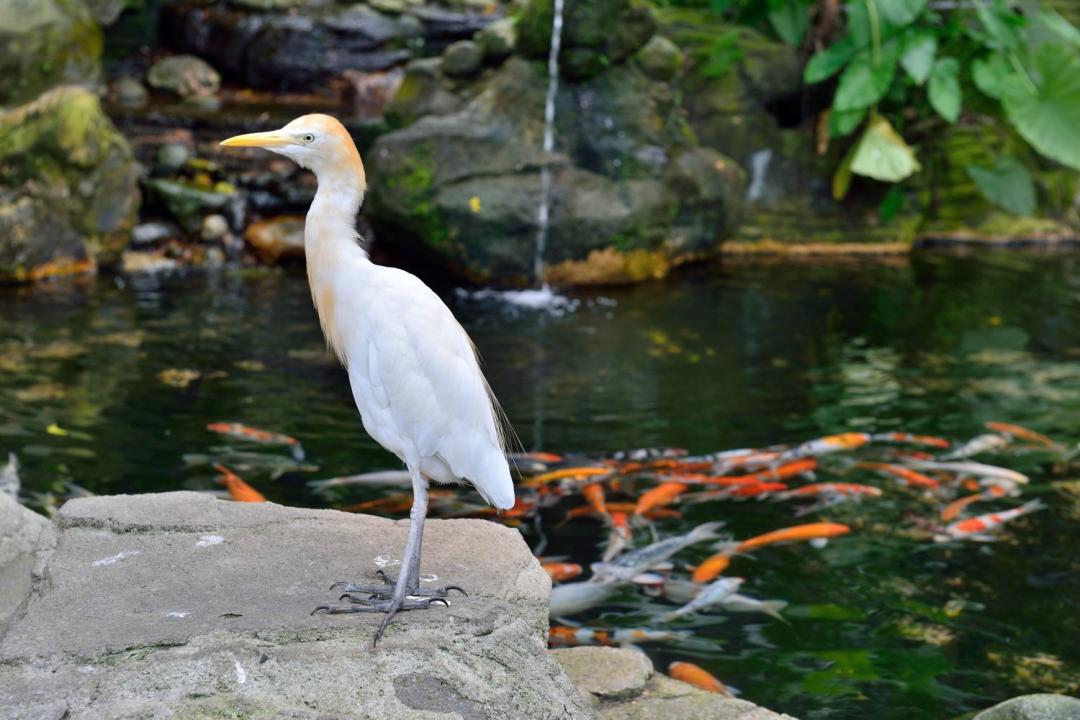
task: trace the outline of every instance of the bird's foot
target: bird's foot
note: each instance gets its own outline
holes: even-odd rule
[[[375,572],[381,577],[382,582],[378,584],[359,584],[346,581],[339,581],[330,586],[330,590],[341,589],[345,594],[358,593],[367,593],[375,599],[382,600],[390,599],[393,595],[397,585],[397,580],[388,576],[381,569]],[[461,588],[453,585],[434,588],[419,587],[419,583],[415,583],[406,588],[406,596],[438,599],[445,598],[452,591],[456,591],[467,597],[467,593]]]

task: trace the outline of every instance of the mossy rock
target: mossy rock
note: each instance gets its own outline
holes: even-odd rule
[[[35,101],[0,114],[0,279],[23,279],[33,276],[34,269],[49,264],[94,259],[112,262],[117,258],[134,224],[138,207],[137,169],[131,150],[101,109],[97,96],[82,88],[65,86],[48,91]]]
[[[101,73],[99,62],[102,50],[102,33],[90,11],[81,0],[0,0],[0,33],[4,41],[0,54],[0,105],[13,105],[28,101],[47,89],[65,83],[98,82]]]

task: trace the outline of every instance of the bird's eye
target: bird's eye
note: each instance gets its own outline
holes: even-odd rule
[[[313,142],[315,138],[313,134],[305,134],[302,139],[305,143],[309,143]]]

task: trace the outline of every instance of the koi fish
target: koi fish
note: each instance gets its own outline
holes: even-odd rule
[[[670,508],[658,507],[643,513],[642,517],[650,520],[667,519],[678,519],[683,517],[683,512]],[[609,513],[620,512],[628,515],[633,513],[636,506],[634,502],[614,502],[605,504]],[[595,516],[595,510],[589,506],[583,506],[567,511],[563,521],[581,517]]]
[[[779,529],[753,537],[738,544],[733,552],[738,553],[746,552],[772,544],[788,542],[822,540],[843,535],[850,532],[850,527],[846,525],[837,523],[823,522],[819,523],[811,523]]]
[[[544,452],[524,452],[520,453],[507,453],[507,459],[510,465],[516,468],[520,472],[546,472],[551,465],[563,462],[563,457],[556,454]]]
[[[615,452],[611,455],[612,459],[620,461],[639,461],[683,457],[687,455],[688,451],[682,448],[640,448]]]
[[[654,508],[669,504],[674,501],[677,497],[688,489],[688,485],[676,482],[665,482],[643,494],[638,500],[634,510],[634,515],[640,516]]]
[[[692,581],[699,584],[710,582],[725,571],[730,566],[731,558],[731,553],[726,551],[715,554],[704,561],[695,568],[692,574]]]
[[[989,433],[977,436],[957,448],[951,452],[940,456],[940,461],[948,461],[962,459],[1002,448],[1010,444],[1010,438],[997,434]]]
[[[650,572],[635,576],[631,581],[636,585],[648,596],[666,599],[671,602],[681,605],[689,602],[701,592],[704,586],[693,582],[681,579],[668,577],[656,572]]]
[[[871,435],[871,442],[887,442],[909,444],[945,449],[949,448],[951,444],[949,440],[942,438],[932,436],[916,435],[907,433],[895,432],[885,432]]]
[[[0,493],[8,495],[17,500],[21,485],[18,471],[19,465],[17,457],[14,452],[9,452],[7,464],[0,471]]]
[[[987,500],[999,498],[1011,495],[1016,495],[1020,492],[1001,486],[990,486],[983,491],[964,497],[958,499],[948,504],[941,512],[941,519],[947,522],[951,521],[958,517],[969,505],[981,500]]]
[[[734,694],[728,687],[714,676],[698,666],[688,662],[676,661],[669,664],[668,673],[674,679],[684,682],[702,690],[716,693],[729,698],[733,698]]]
[[[685,615],[701,611],[711,606],[718,604],[725,598],[738,590],[746,579],[739,577],[724,577],[713,582],[701,590],[694,598],[684,605],[673,611],[658,617],[659,622],[669,622]]]
[[[738,469],[748,469],[764,467],[778,464],[783,462],[781,450],[754,450],[744,454],[732,455],[714,463],[714,471],[718,473],[726,473]],[[743,451],[735,451],[740,453]]]
[[[783,461],[793,460],[811,456],[819,456],[860,447],[870,442],[871,435],[864,433],[853,432],[827,436],[805,442],[781,453],[779,459]]]
[[[1013,424],[998,422],[986,422],[985,427],[996,432],[1007,434],[1049,448],[1057,447],[1056,443],[1048,437],[1035,431]]]
[[[540,565],[554,582],[564,582],[580,575],[583,571],[582,565],[576,563],[556,562],[550,562]]]
[[[231,498],[236,501],[243,502],[266,502],[266,498],[232,471],[223,465],[215,463],[215,467],[221,475],[218,479],[219,482],[225,485]]]
[[[632,543],[632,531],[629,524],[629,518],[626,512],[612,512],[608,517],[611,528],[605,551],[602,557],[602,562],[608,562],[620,554]]]
[[[608,511],[606,507],[605,493],[602,483],[589,483],[582,488],[582,494],[594,511],[599,515],[604,516],[608,515]]]
[[[736,593],[733,593],[722,600],[719,605],[724,609],[731,612],[761,612],[782,621],[787,621],[780,613],[789,604],[783,600],[760,600]]]
[[[628,580],[666,560],[688,546],[718,537],[717,531],[725,524],[719,521],[703,523],[687,533],[656,542],[646,547],[624,553],[609,562],[595,563],[592,567],[594,575],[601,577]]]
[[[603,603],[622,587],[627,582],[623,581],[599,581],[594,578],[589,580],[573,583],[560,584],[552,588],[550,596],[550,616],[556,618],[564,617],[579,613]]]
[[[776,496],[777,501],[801,497],[828,496],[833,495],[837,496],[856,497],[860,496],[877,497],[882,494],[882,489],[868,485],[849,483],[815,483],[784,492]]]
[[[245,472],[267,472],[273,480],[288,472],[314,472],[319,470],[318,466],[299,462],[290,457],[257,452],[227,450],[212,454],[186,453],[181,456],[182,461],[189,466],[212,466],[218,463],[227,463],[238,471]]]
[[[814,458],[807,458],[784,464],[775,468],[746,475],[736,476],[720,476],[708,477],[704,479],[704,484],[711,485],[744,485],[785,480],[800,475],[811,473],[816,469],[818,464]]]
[[[985,479],[996,480],[1003,480],[1018,484],[1028,484],[1028,477],[1014,470],[973,462],[941,462],[919,461],[912,460],[907,463],[916,469],[927,470],[935,470]]]
[[[689,631],[658,630],[642,628],[634,629],[621,628],[612,630],[582,627],[552,626],[549,630],[549,645],[565,646],[594,645],[614,646],[644,642],[669,642],[685,640],[692,636]]]
[[[210,431],[238,439],[268,445],[284,445],[290,447],[294,459],[298,462],[303,462],[305,458],[304,450],[296,438],[282,434],[259,429],[233,422],[218,422],[206,425]]]
[[[612,475],[614,471],[611,467],[602,467],[591,466],[587,467],[581,467],[567,468],[553,471],[534,476],[523,482],[528,486],[535,486],[544,485],[558,480],[569,479],[581,479],[591,477],[607,476]]]
[[[937,480],[905,467],[886,463],[872,462],[860,462],[855,466],[877,471],[883,474],[889,475],[900,480],[905,486],[925,488],[931,490],[938,490],[941,486]]]
[[[754,498],[762,500],[774,493],[781,492],[788,490],[789,485],[779,482],[755,482],[755,483],[737,486],[726,492],[725,496],[730,499],[747,499]]]
[[[308,487],[317,492],[337,487],[344,487],[358,485],[411,485],[411,476],[407,470],[383,470],[322,480],[314,480],[307,483]]]
[[[990,513],[956,522],[946,527],[943,534],[936,535],[934,539],[938,542],[945,542],[951,540],[968,539],[985,542],[997,539],[990,532],[999,528],[1006,523],[1026,515],[1047,508],[1040,500],[1036,499],[1010,510],[994,513]]]

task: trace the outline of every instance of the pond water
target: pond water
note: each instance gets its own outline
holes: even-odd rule
[[[965,439],[981,433],[984,421],[1018,422],[1073,447],[1080,432],[1080,256],[987,253],[970,256],[919,255],[909,260],[833,261],[824,264],[726,263],[694,269],[669,282],[573,294],[554,310],[532,309],[445,288],[445,297],[481,348],[488,376],[526,450],[597,452],[649,446],[679,446],[694,453],[803,440],[844,431],[903,431]],[[379,488],[344,488],[330,495],[312,493],[306,481],[399,466],[363,433],[343,372],[327,357],[302,273],[242,272],[0,289],[0,451],[19,454],[24,494],[43,505],[68,493],[68,481],[97,494],[215,488],[210,461],[223,460],[273,501],[314,507],[338,506],[380,496]],[[729,573],[747,578],[742,593],[789,601],[785,622],[754,614],[711,615],[678,625],[695,631],[690,641],[645,646],[659,668],[678,658],[700,664],[756,702],[804,718],[953,717],[1026,691],[1080,691],[1080,503],[1070,466],[1043,452],[1013,452],[984,458],[1032,475],[1024,499],[1040,497],[1050,508],[1010,525],[996,544],[935,545],[906,532],[941,507],[867,475],[843,478],[888,488],[879,501],[841,506],[795,521],[791,503],[707,503],[685,507],[686,517],[657,524],[663,535],[717,518],[738,538],[817,518],[847,523],[854,531],[819,550],[804,544],[773,547],[735,560]],[[555,528],[570,500],[544,513],[549,553],[594,562],[606,531],[588,518]],[[233,442],[207,431],[206,424],[224,419],[297,436],[308,453],[300,467],[280,450]],[[658,606],[631,589],[577,619],[590,626],[650,626]],[[710,552],[705,546],[680,553],[677,562],[697,562]]]

